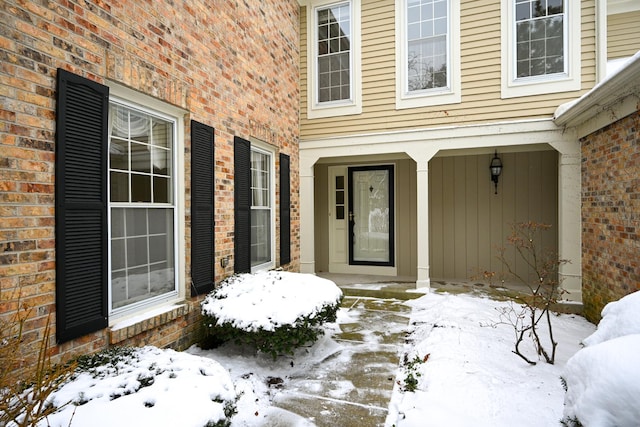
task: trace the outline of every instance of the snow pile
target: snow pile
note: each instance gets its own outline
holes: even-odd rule
[[[602,319],[598,325],[597,330],[583,341],[583,344],[588,347],[619,337],[632,334],[640,334],[640,292],[636,292],[626,296],[619,300],[610,303],[605,306],[601,313]]]
[[[202,314],[216,319],[217,325],[230,324],[235,328],[251,332],[262,330],[273,331],[282,325],[295,325],[297,320],[303,318],[313,318],[326,307],[338,304],[342,297],[342,291],[334,282],[314,275],[279,271],[269,271],[252,274],[242,274],[231,277],[206,297],[202,304]]]
[[[114,364],[105,364],[78,374],[69,382],[52,395],[52,403],[61,409],[39,424],[43,426],[81,426],[104,427],[133,425],[166,426],[199,426],[210,425],[227,420],[226,410],[233,406],[238,398],[229,373],[216,361],[181,352],[148,346],[135,349]]]
[[[565,398],[564,420],[568,423],[578,421],[586,427],[593,426],[637,426],[640,421],[640,408],[637,404],[637,400],[640,395],[640,367],[637,362],[640,351],[640,291],[626,296],[618,301],[607,304],[602,312],[602,319],[596,332],[583,341],[586,347],[580,351],[568,361],[563,377],[566,382],[567,390]]]
[[[407,303],[413,307],[410,321],[411,333],[403,351],[409,363],[400,368],[386,423],[386,427],[495,426],[528,426],[532,427],[557,425],[562,416],[564,391],[559,377],[565,362],[580,349],[580,341],[594,331],[594,326],[579,316],[561,315],[553,316],[554,336],[558,343],[555,365],[540,363],[530,366],[513,353],[515,338],[514,328],[510,325],[498,323],[500,310],[508,308],[510,303],[465,294],[457,295],[432,293]],[[415,392],[403,391],[410,375],[418,379]],[[527,351],[536,354],[531,343]]]

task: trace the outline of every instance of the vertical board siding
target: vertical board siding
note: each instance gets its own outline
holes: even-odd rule
[[[490,178],[489,165],[492,155],[441,157],[433,158],[429,164],[429,214],[430,276],[435,279],[469,279],[484,271],[504,272],[503,264],[496,258],[498,248],[504,246],[512,225],[517,222],[532,221],[548,223],[553,226],[541,245],[557,251],[557,186],[558,160],[556,151],[499,154],[505,166],[498,185],[498,195],[494,194],[494,185]],[[524,262],[517,258],[513,250],[507,250],[506,259],[522,274],[529,274],[528,269]]]
[[[607,58],[611,60],[621,58],[628,57],[633,55],[640,50],[640,11],[636,11],[617,14],[609,15],[607,21]]]
[[[307,75],[307,26],[306,7],[301,8],[301,64],[301,139],[311,139],[339,135],[434,127],[461,124],[472,124],[500,121],[551,117],[558,105],[574,99],[595,84],[595,0],[582,1],[582,91],[539,95],[506,99],[501,99],[501,13],[499,0],[461,0],[461,11],[460,22],[462,103],[436,106],[396,110],[395,29],[395,1],[362,0],[362,114],[309,120],[307,116],[307,79],[311,77]]]

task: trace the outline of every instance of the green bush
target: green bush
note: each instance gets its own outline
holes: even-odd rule
[[[324,332],[321,326],[327,322],[332,322],[336,320],[341,299],[334,304],[326,304],[317,314],[299,317],[293,324],[287,324],[276,327],[272,330],[259,329],[255,331],[249,331],[237,328],[230,323],[226,322],[218,324],[218,319],[212,316],[204,315],[205,339],[200,343],[203,348],[210,348],[226,342],[233,342],[237,344],[254,346],[259,351],[270,354],[274,359],[283,354],[293,354],[294,350],[306,344],[315,342]]]

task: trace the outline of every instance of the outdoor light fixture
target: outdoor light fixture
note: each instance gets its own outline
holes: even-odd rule
[[[495,194],[499,194],[497,192],[498,181],[503,167],[501,160],[497,155],[497,150],[496,150],[493,158],[491,161],[490,165],[491,179],[494,183],[495,187]]]

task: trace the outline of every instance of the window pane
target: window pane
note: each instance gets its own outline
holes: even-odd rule
[[[154,176],[153,181],[153,203],[171,203],[171,195],[170,180],[167,178]]]
[[[109,149],[110,159],[110,168],[115,169],[127,171],[129,168],[129,150],[127,141],[115,138],[111,138]]]
[[[147,209],[124,209],[125,214],[126,224],[126,236],[143,236],[147,234]]]
[[[254,266],[266,263],[271,261],[270,246],[270,210],[259,210],[255,209],[251,211],[251,265]]]
[[[125,173],[111,172],[110,175],[110,198],[112,202],[129,202],[129,175]]]
[[[173,135],[171,123],[155,118],[152,121],[152,144],[159,147],[170,148],[173,144]]]
[[[164,234],[173,235],[173,211],[169,209],[147,209],[149,234]]]
[[[135,268],[127,270],[127,297],[132,303],[143,299],[142,297],[148,294],[149,284],[148,266]]]
[[[112,309],[118,308],[175,290],[173,209],[121,208],[112,208],[112,229],[118,229],[123,230],[124,236],[120,238],[111,238],[111,283]],[[118,223],[122,225],[114,226]]]
[[[150,143],[151,137],[151,130],[150,126],[151,124],[151,120],[150,116],[138,111],[134,110],[129,110],[129,127],[130,135],[133,140],[145,143]]]
[[[131,178],[132,202],[151,202],[151,177],[148,175],[144,175],[132,174]]]
[[[155,263],[166,260],[170,249],[168,245],[168,240],[166,235],[159,235],[155,236],[149,236],[149,263]]]
[[[148,255],[147,236],[143,237],[138,237],[128,238],[126,242],[127,256],[127,268],[135,267],[148,264]]]
[[[111,234],[112,238],[121,237],[125,237],[125,224],[124,209],[112,209],[111,214]]]
[[[150,146],[137,143],[131,143],[131,170],[139,172],[151,172],[151,155]]]
[[[125,268],[126,264],[125,239],[114,239],[111,243],[111,250],[112,256],[111,261],[113,270],[120,270]]]

